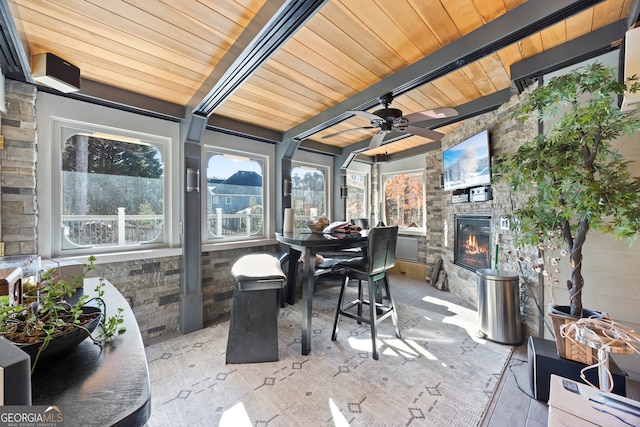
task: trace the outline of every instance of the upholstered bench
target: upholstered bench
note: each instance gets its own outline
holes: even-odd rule
[[[226,364],[267,362],[279,360],[278,347],[277,321],[279,308],[279,295],[282,291],[286,278],[282,270],[280,260],[277,256],[269,254],[251,254],[242,257],[234,263],[231,272],[236,282],[232,307],[226,355]]]

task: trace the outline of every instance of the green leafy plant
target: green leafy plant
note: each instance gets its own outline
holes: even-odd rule
[[[640,179],[629,174],[628,163],[612,146],[612,141],[625,134],[632,135],[640,129],[640,119],[633,113],[621,111],[615,103],[619,95],[640,90],[640,85],[635,77],[623,82],[618,81],[613,69],[595,63],[550,80],[546,85],[538,87],[527,95],[523,104],[514,114],[514,118],[522,122],[534,117],[543,122],[553,117],[557,119],[549,130],[522,144],[515,153],[502,156],[497,171],[514,192],[528,195],[525,204],[514,212],[512,224],[521,245],[531,244],[535,247],[546,246],[550,237],[568,252],[572,270],[567,285],[572,315],[581,317],[584,280],[582,273],[583,261],[582,250],[589,230],[595,230],[634,242],[640,229]]]
[[[95,291],[98,296],[90,298],[87,294],[79,296],[77,302],[72,305],[66,301],[82,286],[87,273],[95,270],[95,257],[90,256],[87,264],[83,264],[83,273],[67,281],[60,278],[57,269],[51,269],[41,275],[41,281],[37,291],[33,295],[29,294],[24,295],[26,303],[16,306],[9,306],[8,299],[0,300],[0,335],[18,345],[40,343],[37,354],[32,363],[32,373],[42,353],[55,338],[74,329],[84,329],[93,342],[99,345],[108,342],[126,330],[123,326],[123,308],[118,308],[116,315],[106,317],[106,305],[103,299],[105,282],[101,277]],[[100,330],[96,337],[92,336],[90,331],[85,328],[86,323],[101,315]],[[86,313],[82,308],[94,301],[100,310],[90,314]]]

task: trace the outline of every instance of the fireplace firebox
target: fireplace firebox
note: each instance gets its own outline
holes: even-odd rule
[[[458,265],[467,269],[474,271],[491,267],[491,217],[479,215],[455,215],[454,258],[454,264]]]

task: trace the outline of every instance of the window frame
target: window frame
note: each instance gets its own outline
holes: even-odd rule
[[[171,155],[171,138],[159,135],[145,133],[133,130],[55,117],[52,119],[51,146],[51,195],[57,195],[50,198],[51,214],[50,247],[52,256],[67,257],[91,254],[110,254],[169,247],[172,239],[170,233],[173,216],[170,208],[172,192],[171,175],[172,168]],[[161,153],[163,164],[163,199],[163,224],[160,238],[153,242],[136,243],[121,245],[74,247],[72,242],[65,243],[62,230],[63,203],[62,192],[62,161],[61,157],[66,141],[72,136],[79,133],[102,134],[125,139],[139,140],[143,143],[150,144],[157,148]]]
[[[348,186],[348,175],[351,174],[359,175],[363,176],[365,181],[364,186],[364,195],[365,199],[363,202],[365,211],[362,217],[371,220],[371,202],[372,198],[371,189],[371,174],[370,170],[362,170],[354,168],[350,168],[346,170],[347,176],[346,178],[347,182],[347,188]],[[346,220],[350,220],[349,216],[347,212],[348,207],[346,205],[347,202],[345,200],[345,212]],[[348,195],[351,195],[351,191],[348,187]]]
[[[406,226],[400,226],[399,229],[405,234],[410,234],[414,233],[419,234],[424,234],[426,231],[427,220],[426,201],[426,171],[421,168],[420,169],[390,170],[381,173],[380,178],[380,197],[381,201],[380,203],[381,207],[380,218],[385,224],[389,225],[386,216],[386,209],[384,208],[386,203],[386,183],[388,179],[394,176],[418,173],[422,175],[422,197],[423,203],[421,208],[422,210],[422,223],[419,227],[414,229]]]
[[[318,213],[318,217],[323,216],[331,219],[332,208],[331,197],[331,169],[329,166],[307,161],[293,160],[291,163],[291,175],[293,178],[293,170],[296,168],[321,170],[324,174],[324,197],[325,213],[323,214]],[[291,204],[292,208],[294,205],[294,199],[292,194]]]
[[[208,144],[203,145],[202,166],[202,170],[208,171],[208,164],[211,156],[228,154],[234,156],[245,157],[252,161],[258,162],[262,167],[262,198],[263,202],[262,207],[263,222],[262,233],[246,236],[238,236],[216,237],[210,232],[208,222],[207,177],[206,171],[201,178],[201,188],[207,189],[206,191],[202,192],[202,241],[203,245],[217,245],[235,242],[241,243],[243,241],[267,239],[270,234],[270,210],[271,204],[268,197],[269,193],[268,185],[272,181],[269,179],[270,169],[270,163],[268,155],[261,154],[225,148]],[[229,196],[225,196],[225,205],[229,200]]]

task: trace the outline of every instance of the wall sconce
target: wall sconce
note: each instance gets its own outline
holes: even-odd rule
[[[290,197],[292,194],[292,182],[288,179],[284,179],[283,182],[283,196],[286,197]]]
[[[199,192],[200,182],[200,174],[199,169],[187,168],[186,171],[186,192]]]
[[[348,188],[346,185],[342,185],[340,188],[340,197],[343,199],[347,199],[348,195]]]

